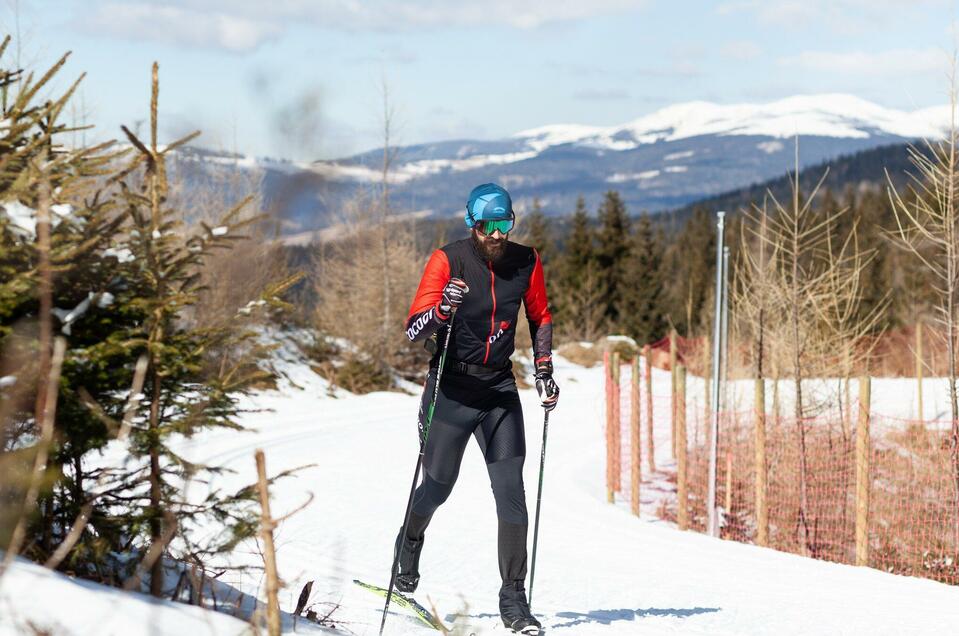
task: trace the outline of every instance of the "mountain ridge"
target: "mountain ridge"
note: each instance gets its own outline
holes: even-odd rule
[[[608,189],[618,190],[631,211],[660,212],[674,210],[700,200],[775,178],[793,169],[797,159],[800,169],[871,148],[913,142],[920,137],[935,137],[948,119],[949,107],[935,106],[906,111],[883,107],[853,95],[835,94],[801,95],[762,104],[716,104],[709,102],[688,102],[667,107],[618,126],[552,125],[529,129],[503,139],[445,141],[396,147],[390,177],[391,200],[397,212],[415,211],[440,220],[458,215],[472,186],[494,180],[509,189],[519,210],[526,209],[536,197],[549,216],[571,212],[579,195],[594,210]],[[337,160],[308,163],[232,158],[239,167],[264,170],[264,207],[279,216],[288,233],[312,232],[334,224],[341,210],[382,182],[383,150],[377,149]],[[798,151],[789,139],[797,133],[799,137]]]

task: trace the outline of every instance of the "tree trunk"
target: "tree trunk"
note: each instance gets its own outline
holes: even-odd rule
[[[794,188],[794,203],[796,214],[792,239],[792,276],[791,321],[793,344],[793,366],[795,389],[794,412],[799,440],[799,487],[800,491],[799,528],[801,543],[801,554],[809,557],[809,542],[807,484],[807,467],[805,429],[803,418],[802,380],[803,376],[801,365],[802,361],[802,343],[800,335],[799,314],[801,310],[799,284],[799,240],[798,213],[799,209],[798,194],[798,167],[797,170],[797,182]]]
[[[153,391],[149,421],[150,439],[150,523],[151,544],[156,545],[162,541],[161,478],[158,444],[158,436],[161,388],[161,380],[154,366],[153,373]],[[150,593],[159,598],[162,594],[162,587],[163,565],[161,556],[155,560],[151,568],[150,587]]]
[[[45,178],[41,178],[38,190],[37,223],[38,271],[39,275],[38,288],[39,312],[39,355],[36,385],[37,389],[34,420],[38,435],[44,418],[44,411],[47,403],[48,379],[51,367],[53,288],[53,275],[50,255],[51,245],[50,193],[49,184]],[[53,508],[52,492],[43,492],[40,497],[39,506],[42,516],[41,546],[45,553],[49,553],[52,544]]]

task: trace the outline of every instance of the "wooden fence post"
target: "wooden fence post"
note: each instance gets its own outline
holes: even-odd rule
[[[917,387],[918,393],[917,420],[920,424],[924,423],[923,396],[923,361],[922,338],[923,334],[922,323],[918,322],[916,328],[916,340],[915,347]]]
[[[686,379],[687,371],[685,367],[681,365],[677,367],[677,387],[678,401],[676,410],[677,421],[677,518],[679,529],[685,531],[688,527],[688,509],[687,454],[688,450],[686,418]]]
[[[258,488],[261,507],[261,535],[263,542],[263,551],[266,579],[267,613],[267,627],[269,636],[280,636],[281,632],[280,610],[278,600],[279,582],[276,564],[275,548],[273,538],[273,526],[274,522],[271,516],[264,452],[260,449],[256,449],[255,454],[258,478]]]
[[[645,360],[646,373],[645,377],[646,409],[647,416],[646,421],[647,457],[647,462],[650,473],[656,472],[654,432],[654,419],[652,383],[652,372],[653,368],[652,359],[653,352],[651,347],[646,347]]]
[[[859,381],[859,413],[857,430],[856,465],[856,565],[864,566],[868,564],[868,528],[870,484],[870,412],[871,382],[869,377],[861,377]]]
[[[678,354],[677,351],[677,332],[673,328],[669,333],[670,359],[671,391],[671,447],[673,460],[676,458],[676,405],[677,401],[676,394],[676,370]]]
[[[621,434],[621,401],[620,378],[620,356],[619,352],[612,352],[612,389],[613,415],[612,430],[613,452],[613,492],[621,492],[622,488],[621,459],[622,455]]]
[[[614,466],[613,457],[613,442],[612,438],[613,426],[613,402],[612,379],[612,368],[610,352],[606,351],[604,354],[604,365],[606,405],[606,435],[607,457],[607,473],[606,477],[607,487],[607,498],[609,503],[613,503],[614,499],[614,488],[613,470]]]
[[[754,412],[755,434],[755,503],[757,522],[757,545],[768,546],[767,470],[766,449],[765,410],[765,379],[756,378],[754,393],[755,399]]]
[[[728,516],[732,509],[732,451],[727,449],[726,456],[725,492],[724,495],[724,514]]]
[[[640,358],[638,354],[633,358],[630,387],[630,480],[631,508],[634,515],[640,516],[640,493],[642,452],[641,454],[640,415],[642,406],[640,396],[640,375],[641,369]]]

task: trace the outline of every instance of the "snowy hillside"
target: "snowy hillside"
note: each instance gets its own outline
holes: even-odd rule
[[[670,524],[652,519],[660,498],[670,495],[669,422],[657,421],[660,474],[644,475],[643,518],[631,517],[626,506],[606,504],[602,368],[585,369],[559,359],[556,376],[564,392],[551,421],[533,608],[553,634],[926,634],[951,633],[959,620],[959,587],[819,561],[675,530]],[[304,582],[315,580],[311,602],[320,615],[328,614],[340,634],[376,634],[382,600],[350,583],[356,577],[382,586],[387,582],[393,539],[401,520],[417,450],[415,427],[418,396],[388,393],[359,396],[334,392],[306,366],[289,360],[279,390],[261,393],[249,405],[273,411],[247,414],[248,433],[220,432],[185,441],[181,449],[190,459],[222,464],[235,471],[218,482],[227,488],[251,482],[255,473],[253,449],[265,449],[269,474],[310,463],[314,466],[275,485],[273,511],[278,515],[303,503],[309,490],[317,496],[312,506],[281,524],[276,534],[280,575],[288,585],[280,594],[283,611],[290,611]],[[425,605],[431,600],[444,620],[469,625],[468,634],[505,633],[498,625],[495,510],[484,463],[477,447],[469,448],[456,488],[429,528],[421,565],[423,577],[417,596]],[[50,609],[49,619],[65,628],[55,633],[137,634],[237,633],[234,619],[214,620],[197,629],[189,607],[176,614],[158,607],[139,628],[121,620],[145,601],[106,589],[80,601],[69,600],[69,613]],[[41,588],[54,609],[67,590],[96,587],[68,582],[54,586],[54,576],[30,567],[3,586],[0,624],[11,633],[7,607],[27,608],[31,620],[47,617],[34,592]],[[527,501],[533,511],[542,425],[534,390],[521,391],[527,420],[528,457],[526,467]],[[432,634],[399,609],[388,619],[388,634]],[[227,574],[220,582],[256,595],[260,576]],[[254,545],[234,554],[236,563],[260,564]],[[668,391],[669,374],[655,371],[656,393]],[[85,629],[112,607],[106,629]]]
[[[886,108],[857,97],[841,94],[823,94],[792,97],[764,104],[719,104],[700,101],[679,104],[662,109],[624,125],[605,128],[576,125],[553,125],[520,132],[515,135],[533,149],[540,151],[552,146],[569,143],[613,150],[630,150],[642,145],[709,135],[763,136],[777,138],[791,138],[797,135],[842,138],[867,138],[873,135],[889,135],[907,138],[929,138],[938,136],[949,121],[949,107],[937,107],[908,111]]]
[[[432,146],[435,156],[427,158],[402,157],[392,176],[395,183],[403,183],[441,172],[459,172],[495,165],[513,164],[531,159],[549,149],[565,145],[613,151],[633,150],[641,146],[714,135],[760,137],[787,139],[797,136],[842,139],[867,139],[871,137],[895,137],[910,139],[938,137],[949,122],[949,108],[945,106],[905,111],[884,107],[855,96],[843,94],[821,94],[796,96],[767,103],[718,104],[704,101],[687,102],[669,106],[622,125],[603,127],[575,124],[548,125],[516,133],[511,138],[521,146],[505,153],[473,142],[462,142],[453,155],[443,146]],[[377,165],[367,167],[363,161],[319,162],[313,167],[332,178],[362,181],[377,181],[383,177]]]

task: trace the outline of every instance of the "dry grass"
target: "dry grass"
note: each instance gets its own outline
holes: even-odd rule
[[[572,342],[561,345],[558,349],[557,353],[572,362],[584,367],[590,368],[603,362],[603,349],[590,343],[589,345],[579,342]]]
[[[568,342],[561,345],[556,349],[557,353],[573,363],[589,368],[601,363],[606,352],[618,353],[622,362],[630,362],[641,352],[641,348],[633,341],[615,336],[600,338],[595,343],[581,342]]]

